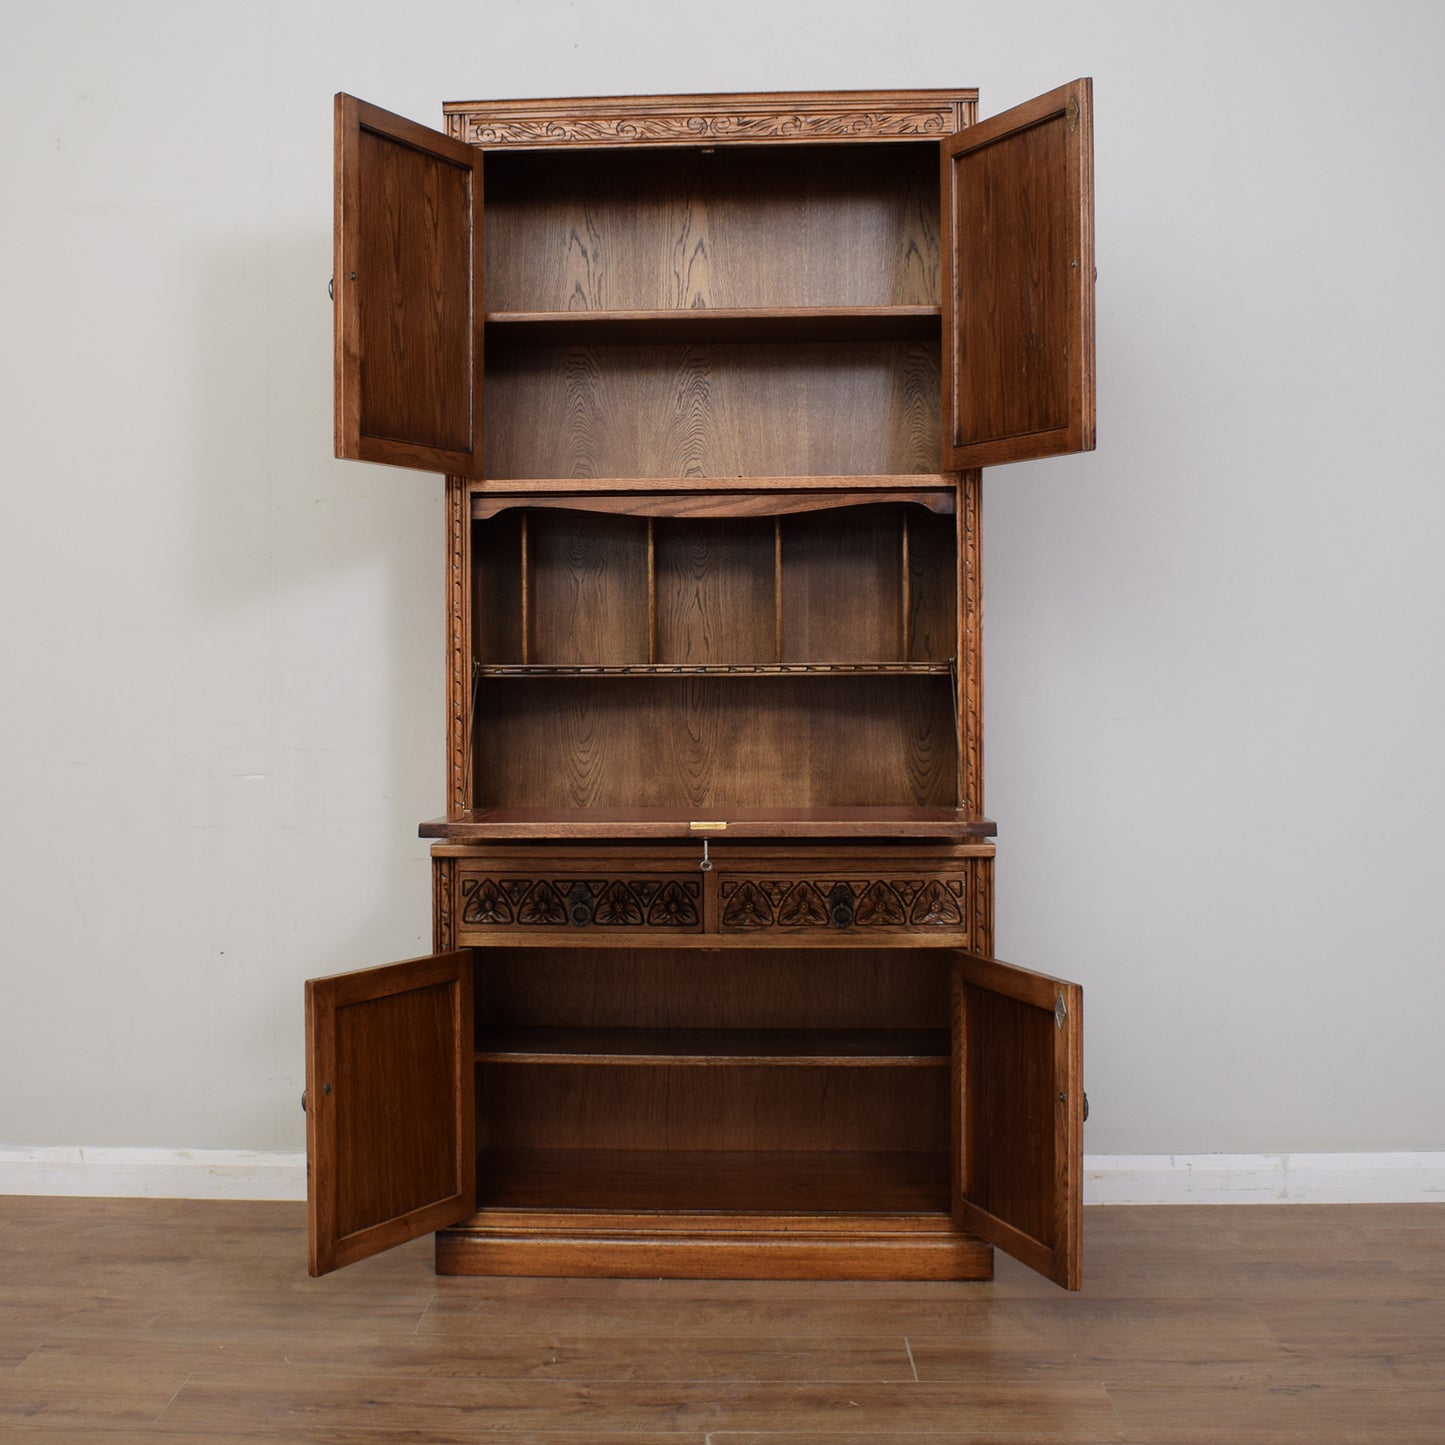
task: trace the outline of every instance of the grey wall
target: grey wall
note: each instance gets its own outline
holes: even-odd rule
[[[428,867],[414,824],[442,810],[441,485],[435,478],[330,459],[330,96],[343,88],[432,125],[452,97],[978,84],[986,116],[1081,73],[1096,77],[1100,447],[1090,456],[993,471],[986,482],[988,804],[1001,823],[999,953],[1086,984],[1091,1152],[1433,1149],[1445,1146],[1436,1021],[1445,1008],[1441,947],[1442,527],[1442,190],[1438,88],[1445,10],[1435,4],[842,4],[620,5],[269,0],[233,6],[172,2],[9,6],[0,69],[0,375],[6,515],[0,534],[0,798],[4,805],[0,955],[0,1142],[299,1149],[303,978],[426,951]]]

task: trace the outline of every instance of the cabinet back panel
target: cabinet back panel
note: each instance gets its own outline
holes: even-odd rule
[[[591,151],[585,154],[490,152],[486,161],[487,305],[491,311],[613,310],[784,306],[938,305],[939,301],[939,150],[933,143],[834,147],[721,147],[711,154],[697,150]]]
[[[479,689],[476,757],[477,807],[602,808],[709,808],[839,806],[952,806],[957,802],[956,737],[949,678],[943,677],[698,678],[536,679],[484,682]]]
[[[491,347],[487,355],[486,475],[492,478],[705,477],[726,480],[742,476],[936,474],[941,468],[940,352],[938,342],[856,342],[842,343],[712,344],[639,346]]]
[[[530,518],[530,661],[537,663],[605,665],[648,662],[647,552],[645,518],[556,511],[533,514]]]
[[[711,1069],[572,1065],[486,1065],[477,1066],[478,1147],[544,1149],[673,1149],[706,1150],[929,1151],[947,1148],[950,1115],[949,1074],[947,1069],[818,1067],[781,1069],[743,1066]]]
[[[913,1029],[946,1027],[950,1014],[948,954],[919,949],[739,950],[573,949],[482,950],[477,956],[474,984],[478,1027],[782,1029]]]
[[[522,661],[522,604],[523,570],[521,561],[523,530],[522,513],[513,510],[472,528],[473,563],[472,592],[473,615],[473,649],[476,656],[486,662],[516,664]]]
[[[656,657],[658,662],[695,663],[763,662],[775,659],[775,600],[774,527],[772,519],[698,521],[663,519],[655,523],[656,587]]]
[[[789,662],[878,661],[903,659],[904,649],[901,622],[903,520],[898,510],[869,508],[832,515],[782,518],[782,660]]]
[[[908,611],[908,658],[917,661],[939,661],[958,656],[957,577],[957,541],[955,517],[940,517],[911,508],[908,515],[909,566]]]

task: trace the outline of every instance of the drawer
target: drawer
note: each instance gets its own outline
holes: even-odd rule
[[[703,925],[703,886],[699,875],[534,872],[484,872],[461,869],[457,880],[458,937],[461,942],[502,933],[642,931],[701,932]]]
[[[937,930],[961,934],[970,931],[970,872],[962,869],[943,873],[877,874],[838,871],[830,876],[779,876],[760,873],[720,877],[718,885],[718,928],[720,932],[864,932]]]

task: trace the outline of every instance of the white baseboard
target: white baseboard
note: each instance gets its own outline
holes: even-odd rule
[[[1445,1202],[1445,1151],[1424,1152],[1148,1155],[1085,1155],[1085,1203],[1094,1204],[1382,1203]]]
[[[152,1148],[97,1148],[62,1146],[0,1147],[0,1194],[267,1200],[304,1200],[306,1196],[306,1164],[304,1154],[240,1150],[195,1150]]]
[[[1428,1152],[1275,1154],[1089,1155],[1084,1158],[1086,1204],[1120,1204],[1445,1202],[1445,1151]],[[301,1200],[306,1196],[305,1155],[270,1151],[44,1146],[0,1147],[0,1194],[216,1199]]]

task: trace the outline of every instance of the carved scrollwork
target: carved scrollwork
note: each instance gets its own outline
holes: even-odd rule
[[[956,122],[952,105],[943,105],[935,109],[883,110],[825,109],[704,113],[692,111],[654,112],[625,116],[545,116],[490,119],[470,114],[463,119],[464,139],[478,145],[596,143],[820,138],[825,139],[857,139],[910,136],[939,137],[953,131]]]

